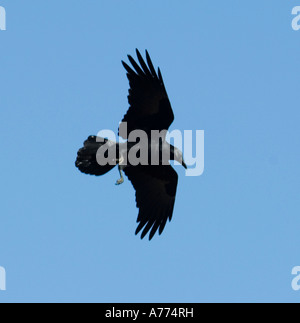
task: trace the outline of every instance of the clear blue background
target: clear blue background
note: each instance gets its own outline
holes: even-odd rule
[[[300,33],[291,29],[292,9],[300,1],[177,1],[173,0],[129,1],[66,1],[0,0],[7,12],[7,31],[0,31],[0,100],[1,162],[0,264],[7,270],[7,291],[0,291],[0,302],[234,302],[300,302],[300,292],[291,290],[292,268],[300,263],[300,225],[299,186],[300,179],[299,118]],[[161,68],[175,114],[175,121],[171,129],[205,129],[205,171],[201,177],[185,177],[183,168],[176,167],[180,177],[173,221],[168,224],[163,235],[156,237],[150,242],[134,235],[137,214],[133,188],[128,180],[119,187],[114,186],[119,173],[115,170],[100,178],[83,175],[74,166],[77,151],[86,137],[103,129],[115,129],[128,107],[127,99],[128,81],[120,62],[128,53],[134,55],[136,47],[143,51],[148,49],[155,65]]]

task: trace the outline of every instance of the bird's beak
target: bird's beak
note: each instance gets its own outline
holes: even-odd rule
[[[182,161],[182,165],[186,170],[187,168],[187,166],[183,160]]]

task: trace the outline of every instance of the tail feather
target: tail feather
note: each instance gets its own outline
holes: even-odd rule
[[[84,143],[84,147],[78,150],[77,157],[75,164],[78,169],[83,173],[93,175],[99,176],[104,174],[111,170],[116,165],[110,165],[108,164],[104,166],[99,165],[97,161],[97,152],[101,146],[106,145],[110,147],[118,144],[108,141],[110,140],[94,136],[90,136]]]

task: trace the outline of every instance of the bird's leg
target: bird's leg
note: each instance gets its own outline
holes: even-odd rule
[[[124,181],[124,179],[122,171],[125,168],[122,166],[122,162],[124,162],[124,159],[122,155],[120,159],[119,158],[119,163],[118,167],[120,175],[120,179],[118,181],[117,179],[116,185],[119,185],[123,183]]]
[[[121,179],[117,180],[116,185],[119,185],[123,183],[124,181],[124,179],[121,166],[119,164],[118,169],[119,167],[120,178]]]

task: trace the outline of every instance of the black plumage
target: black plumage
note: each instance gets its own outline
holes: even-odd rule
[[[100,147],[107,145],[108,149],[116,149],[117,153],[115,164],[119,164],[119,170],[122,178],[116,183],[120,185],[123,181],[122,169],[131,182],[136,192],[136,204],[139,210],[138,219],[137,217],[138,226],[136,230],[136,235],[142,230],[141,239],[149,232],[149,239],[151,240],[157,231],[161,234],[165,227],[167,221],[172,219],[178,180],[178,176],[176,172],[169,163],[168,160],[176,160],[186,167],[182,157],[182,152],[165,141],[165,136],[156,142],[149,140],[148,143],[150,145],[149,152],[152,145],[156,145],[160,153],[158,165],[133,165],[129,162],[125,165],[121,162],[126,154],[128,155],[129,147],[134,145],[132,144],[123,149],[124,144],[120,143],[114,143],[105,139],[93,136],[91,136],[84,142],[84,147],[79,150],[77,156],[76,165],[82,173],[97,175],[102,175],[114,167],[114,165],[108,165],[100,166],[97,160],[97,152]],[[150,137],[152,130],[167,131],[174,120],[174,116],[168,96],[165,87],[160,69],[156,72],[149,55],[146,50],[146,63],[137,49],[136,52],[140,66],[129,54],[128,58],[133,68],[123,61],[122,63],[127,72],[130,87],[129,91],[128,100],[130,106],[119,127],[119,136],[127,140],[129,135],[133,130],[142,130]],[[162,157],[162,152],[165,148],[170,150],[170,156],[166,162]],[[126,124],[127,127],[122,127]]]

